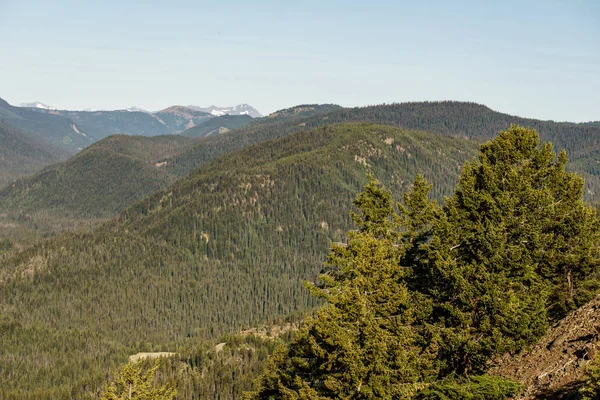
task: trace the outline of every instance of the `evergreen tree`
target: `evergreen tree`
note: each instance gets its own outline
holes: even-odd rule
[[[583,385],[580,387],[579,392],[582,400],[594,400],[600,398],[600,359],[595,357],[586,367],[585,375],[583,381]]]
[[[322,399],[349,398],[498,399],[510,397],[520,390],[519,385],[504,379],[482,375],[490,359],[505,352],[518,351],[544,334],[550,322],[597,291],[599,225],[595,211],[582,202],[583,179],[565,171],[567,157],[563,151],[557,156],[549,143],[541,144],[535,130],[512,126],[495,139],[481,146],[479,157],[465,166],[453,195],[447,199],[443,209],[428,199],[430,185],[419,175],[395,215],[390,194],[372,180],[354,202],[360,212],[352,216],[359,229],[348,233],[349,243],[332,245],[328,264],[318,286],[310,286],[312,293],[328,302],[286,348],[281,348],[272,359],[252,398]]]
[[[157,359],[154,364],[148,371],[144,372],[142,361],[128,363],[121,368],[115,378],[115,381],[107,386],[101,400],[171,400],[175,398],[176,390],[166,385],[157,387],[154,383],[154,377],[161,361]]]
[[[442,217],[436,222],[430,242],[423,246],[427,253],[427,263],[417,266],[419,291],[431,297],[436,305],[431,321],[443,327],[444,344],[439,354],[445,363],[443,370],[464,373],[483,370],[490,357],[508,351],[516,351],[538,339],[546,331],[549,319],[546,311],[564,312],[578,302],[585,301],[597,287],[589,279],[595,276],[598,266],[596,256],[599,230],[595,213],[582,202],[583,179],[565,171],[566,156],[563,151],[557,158],[549,142],[541,146],[535,130],[512,126],[495,139],[481,146],[479,158],[465,165],[454,194],[447,200]]]
[[[427,346],[412,325],[422,318],[416,306],[422,299],[410,292],[404,283],[406,271],[398,266],[406,248],[398,231],[390,193],[382,189],[373,178],[354,202],[360,212],[352,215],[359,229],[348,233],[349,244],[333,244],[327,267],[319,286],[309,285],[313,294],[327,301],[327,305],[308,321],[288,347],[279,349],[273,357],[252,398],[269,399],[385,399],[410,397],[425,385],[419,382],[434,374],[435,343],[430,341]]]

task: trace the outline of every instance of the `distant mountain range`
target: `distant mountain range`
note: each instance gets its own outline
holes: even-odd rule
[[[223,107],[211,106],[207,108],[196,107],[172,106],[160,111],[151,112],[135,107],[122,110],[85,110],[61,110],[41,102],[24,103],[19,107],[15,107],[0,98],[0,118],[14,127],[31,133],[47,143],[67,153],[72,154],[107,136],[118,134],[129,135],[153,136],[179,134],[188,129],[197,127],[214,118],[227,115],[248,117],[240,119],[233,118],[214,121],[210,127],[198,129],[191,135],[196,137],[237,128],[248,122],[249,117],[261,117],[260,113],[250,105],[242,104],[232,107]]]
[[[34,108],[16,107],[12,105],[0,98],[0,119],[13,127],[30,133],[32,137],[66,153],[73,154],[79,150],[86,147],[98,140],[87,133],[87,127],[81,125],[77,122],[60,114],[58,111],[40,108]]]
[[[247,113],[256,114],[250,106],[238,106],[229,108],[241,114],[214,116],[224,110],[212,106],[212,113],[181,106],[173,106],[157,112],[151,113],[137,109],[106,111],[79,111],[59,110],[52,106],[39,102],[25,103],[20,107],[13,106],[0,98],[0,188],[25,175],[34,173],[50,164],[63,160],[94,143],[112,135],[136,135],[149,137],[180,134],[191,137],[199,137],[226,132],[251,123],[253,118]]]
[[[247,115],[253,118],[259,118],[263,116],[261,113],[249,104],[237,104],[239,105],[223,107],[212,105],[208,107],[202,107],[191,105],[186,106],[186,108],[211,114],[215,116],[232,115]],[[58,108],[54,107],[38,101],[35,101],[30,103],[21,103],[19,107],[49,110],[58,110]],[[123,111],[136,112],[142,112],[150,114],[155,114],[158,112],[152,112],[136,106],[134,106],[127,108]],[[92,110],[86,109],[85,111],[94,111]]]
[[[206,119],[180,134],[195,140],[175,142],[167,137],[156,141],[131,140],[126,136],[107,138],[89,148],[67,162],[50,166],[36,175],[21,179],[9,188],[0,191],[0,213],[9,209],[30,212],[44,210],[53,213],[60,211],[83,217],[107,217],[119,212],[132,202],[148,195],[177,177],[181,177],[228,153],[240,150],[246,146],[280,138],[300,131],[343,122],[365,122],[425,131],[442,136],[470,139],[480,142],[490,139],[499,131],[515,123],[536,128],[544,140],[551,140],[558,149],[567,148],[571,161],[568,167],[586,177],[586,200],[598,202],[600,191],[600,175],[598,168],[600,157],[600,129],[594,125],[550,122],[516,117],[494,111],[482,105],[462,102],[424,102],[360,107],[351,109],[329,104],[319,105],[315,104],[303,105],[277,111],[266,117],[254,120],[248,116],[225,116]],[[205,113],[184,107],[174,107],[162,111],[166,117],[181,115],[184,121],[195,116],[201,119]],[[150,152],[146,147],[159,148],[168,144],[172,149],[167,153]],[[151,185],[129,185],[136,173],[140,181],[156,183]],[[97,162],[98,168],[90,169],[92,156]]]
[[[231,115],[247,115],[253,118],[259,118],[263,116],[260,112],[251,106],[247,104],[240,104],[233,107],[221,107],[212,105],[206,108],[190,105],[186,106],[194,110],[206,112],[216,116]]]

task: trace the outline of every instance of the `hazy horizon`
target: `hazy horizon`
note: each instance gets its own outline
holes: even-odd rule
[[[34,0],[26,4],[12,0],[0,2],[0,50],[6,59],[0,66],[0,97],[15,105],[37,101],[62,109],[122,109],[134,106],[153,112],[173,105],[226,106],[248,103],[265,115],[276,110],[307,103],[335,103],[346,107],[398,102],[451,100],[477,102],[504,113],[543,120],[583,122],[600,120],[600,26],[600,4],[591,0],[558,4],[508,1],[492,7],[475,2],[443,3],[423,5],[386,1],[362,2],[306,2],[299,4],[263,1],[250,4],[236,0],[223,4],[183,1],[168,3],[109,0],[99,4],[61,0],[51,3]]]

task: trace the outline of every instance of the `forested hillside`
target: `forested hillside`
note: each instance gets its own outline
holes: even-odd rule
[[[248,127],[216,138],[208,138],[193,148],[174,158],[169,164],[178,174],[183,175],[219,155],[259,141],[281,137],[302,130],[339,122],[367,122],[421,130],[451,137],[472,139],[480,141],[487,140],[495,136],[501,129],[505,129],[513,123],[536,129],[543,140],[551,141],[558,150],[563,149],[567,150],[571,161],[569,168],[583,175],[586,180],[585,196],[588,201],[597,201],[600,194],[600,128],[594,124],[582,124],[535,120],[513,116],[494,111],[485,106],[474,103],[458,102],[416,102],[353,108],[344,108],[329,105],[321,106],[308,105],[280,111],[258,120]]]
[[[582,314],[592,319],[598,302],[587,303],[600,291],[600,225],[595,210],[583,203],[583,178],[565,171],[566,153],[556,154],[549,143],[541,143],[536,131],[514,125],[480,147],[479,156],[465,165],[452,195],[447,197],[443,208],[428,199],[431,186],[419,176],[400,204],[395,205],[391,193],[373,178],[354,201],[357,211],[352,216],[357,229],[348,232],[347,242],[333,244],[319,283],[308,285],[313,295],[327,302],[312,318],[308,318],[290,343],[274,352],[250,399],[336,399],[501,400],[517,397],[523,389],[517,382],[485,374],[502,354],[509,358],[537,343],[552,326],[572,310],[584,307],[559,324],[555,332],[525,361],[504,365],[502,373],[526,384],[535,398],[559,398],[553,395],[539,397],[546,387],[555,390],[569,370],[571,383],[588,372],[579,399],[596,400],[600,394],[597,331],[590,334],[594,322],[581,323]],[[570,350],[577,345],[582,352]]]
[[[328,119],[331,123],[341,121],[359,121],[383,123],[411,129],[419,129],[451,136],[482,140],[489,140],[512,123],[535,129],[543,140],[552,142],[557,150],[565,149],[568,153],[571,161],[570,169],[579,172],[586,180],[586,189],[584,194],[589,201],[596,201],[600,195],[600,127],[596,124],[544,121],[513,116],[494,111],[483,105],[473,103],[445,101],[447,102],[417,102],[358,108],[342,109],[327,115]],[[322,123],[317,119],[305,122],[307,126]]]
[[[36,172],[45,166],[58,161],[66,156],[57,149],[53,149],[44,142],[32,135],[10,126],[0,119],[0,188],[2,188],[16,179],[22,176]]]
[[[179,152],[193,144],[194,140],[189,138],[175,135],[152,137],[116,135],[112,136],[92,145],[67,161],[52,165],[32,177],[20,179],[0,192],[1,210],[15,214],[27,213],[69,215],[74,217],[99,218],[111,216],[138,199],[159,189],[174,181],[176,177],[167,170],[161,160]]]
[[[283,123],[294,126],[297,117],[326,112],[336,107],[327,105],[323,106],[300,106],[297,111],[285,110],[276,117],[258,119],[250,128],[207,138],[192,139],[169,136],[154,140],[134,139],[123,136],[107,138],[66,162],[48,167],[45,171],[21,180],[0,193],[0,211],[10,215],[36,212],[32,221],[51,228],[51,224],[38,222],[40,216],[44,216],[44,221],[53,217],[86,218],[95,218],[115,215],[133,202],[171,182],[173,176],[181,176],[223,154],[237,150],[247,145],[286,135],[296,130],[282,128]],[[209,129],[213,126],[250,119],[246,116],[225,116],[211,118],[189,131]],[[27,224],[33,225],[28,219]],[[194,151],[188,152],[194,146]]]
[[[581,174],[586,180],[585,199],[592,203],[597,202],[600,191],[600,129],[588,124],[558,123],[513,117],[473,103],[449,102],[428,102],[376,106],[348,109],[333,105],[303,105],[275,112],[268,117],[252,120],[247,125],[229,132],[198,139],[194,145],[178,146],[160,158],[151,156],[144,159],[138,157],[138,161],[151,165],[159,165],[158,170],[150,168],[153,173],[161,176],[148,185],[140,183],[153,174],[143,174],[139,184],[128,185],[140,165],[112,163],[113,154],[108,152],[103,156],[105,150],[110,150],[110,146],[99,146],[94,149],[95,162],[106,164],[107,168],[96,169],[86,168],[81,165],[88,162],[86,157],[77,157],[70,162],[56,167],[63,171],[60,182],[56,181],[54,174],[39,174],[23,181],[13,189],[0,192],[0,203],[27,212],[34,210],[48,213],[59,208],[67,210],[75,217],[83,218],[114,215],[132,202],[171,181],[163,177],[172,175],[183,176],[216,158],[249,145],[285,136],[300,131],[341,121],[365,121],[420,129],[451,137],[466,137],[477,141],[489,139],[495,132],[515,122],[538,128],[543,139],[557,143],[557,148],[567,148],[571,159],[568,168]],[[250,119],[245,116],[223,116],[206,120],[183,134],[192,136],[209,133],[223,125],[234,126],[243,119]],[[99,200],[82,201],[78,199],[92,199],[91,193],[99,194]],[[86,171],[84,183],[81,177],[82,168]],[[153,143],[149,141],[136,144],[140,146]],[[114,183],[120,179],[124,184]]]
[[[83,397],[98,391],[109,368],[132,354],[145,349],[172,351],[193,338],[214,338],[222,334],[254,326],[269,319],[314,307],[319,303],[302,288],[301,280],[316,278],[330,242],[341,240],[350,226],[349,211],[354,196],[366,182],[368,172],[377,175],[398,195],[406,190],[418,171],[434,182],[433,197],[449,194],[464,161],[475,156],[476,143],[379,125],[342,124],[300,132],[280,139],[255,145],[216,160],[171,186],[135,204],[123,212],[119,220],[88,233],[74,233],[42,243],[22,252],[4,262],[0,274],[1,347],[6,350],[0,356],[0,385],[3,399]]]
[[[80,130],[77,124],[68,118],[51,113],[46,114],[38,111],[36,109],[17,107],[12,106],[4,100],[0,99],[0,119],[13,126],[32,133],[37,138],[48,144],[69,154],[73,154],[93,143],[96,139],[89,135],[82,129]]]

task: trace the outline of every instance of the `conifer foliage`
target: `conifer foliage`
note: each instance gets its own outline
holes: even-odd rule
[[[154,378],[161,361],[157,359],[154,364],[148,371],[144,371],[143,365],[143,361],[131,362],[122,366],[115,378],[115,381],[107,386],[101,400],[171,400],[175,398],[176,390],[167,385],[161,386],[155,385]]]
[[[560,318],[567,311],[586,302],[597,289],[599,227],[595,211],[582,203],[583,180],[574,174],[565,172],[566,154],[562,152],[556,156],[550,143],[540,144],[535,130],[512,126],[492,141],[481,146],[479,157],[465,166],[453,195],[447,199],[442,217],[438,219],[427,248],[427,262],[419,267],[417,275],[422,276],[418,290],[434,300],[433,322],[443,321],[447,368],[462,373],[483,370],[489,357],[508,351],[516,351],[542,336],[551,318]]]
[[[358,213],[352,215],[359,229],[348,233],[348,244],[332,244],[328,263],[318,285],[309,285],[313,294],[325,300],[326,304],[304,327],[290,344],[276,352],[251,399],[312,399],[411,398],[428,399],[465,398],[460,394],[469,393],[471,399],[505,398],[518,392],[518,384],[483,374],[492,358],[506,352],[515,352],[534,342],[544,334],[550,322],[587,300],[598,290],[598,247],[600,240],[600,225],[595,210],[582,203],[583,179],[565,171],[566,153],[556,155],[550,143],[540,144],[536,131],[512,125],[495,139],[481,146],[479,157],[465,166],[453,195],[448,198],[443,208],[428,199],[430,186],[419,176],[395,213],[391,194],[372,179],[355,201]]]
[[[383,189],[377,181],[372,179],[355,201],[359,213],[352,216],[359,229],[348,234],[348,244],[334,244],[319,285],[309,285],[313,294],[327,301],[327,305],[312,319],[306,322],[305,326],[287,349],[282,348],[274,355],[267,373],[262,380],[256,398],[316,399],[361,399],[405,397],[417,389],[416,384],[432,373],[433,363],[429,353],[434,351],[434,344],[425,345],[417,330],[411,328],[422,316],[415,305],[420,303],[421,297],[407,289],[404,269],[398,267],[401,257],[410,245],[401,242],[403,235],[396,230],[391,194]]]

